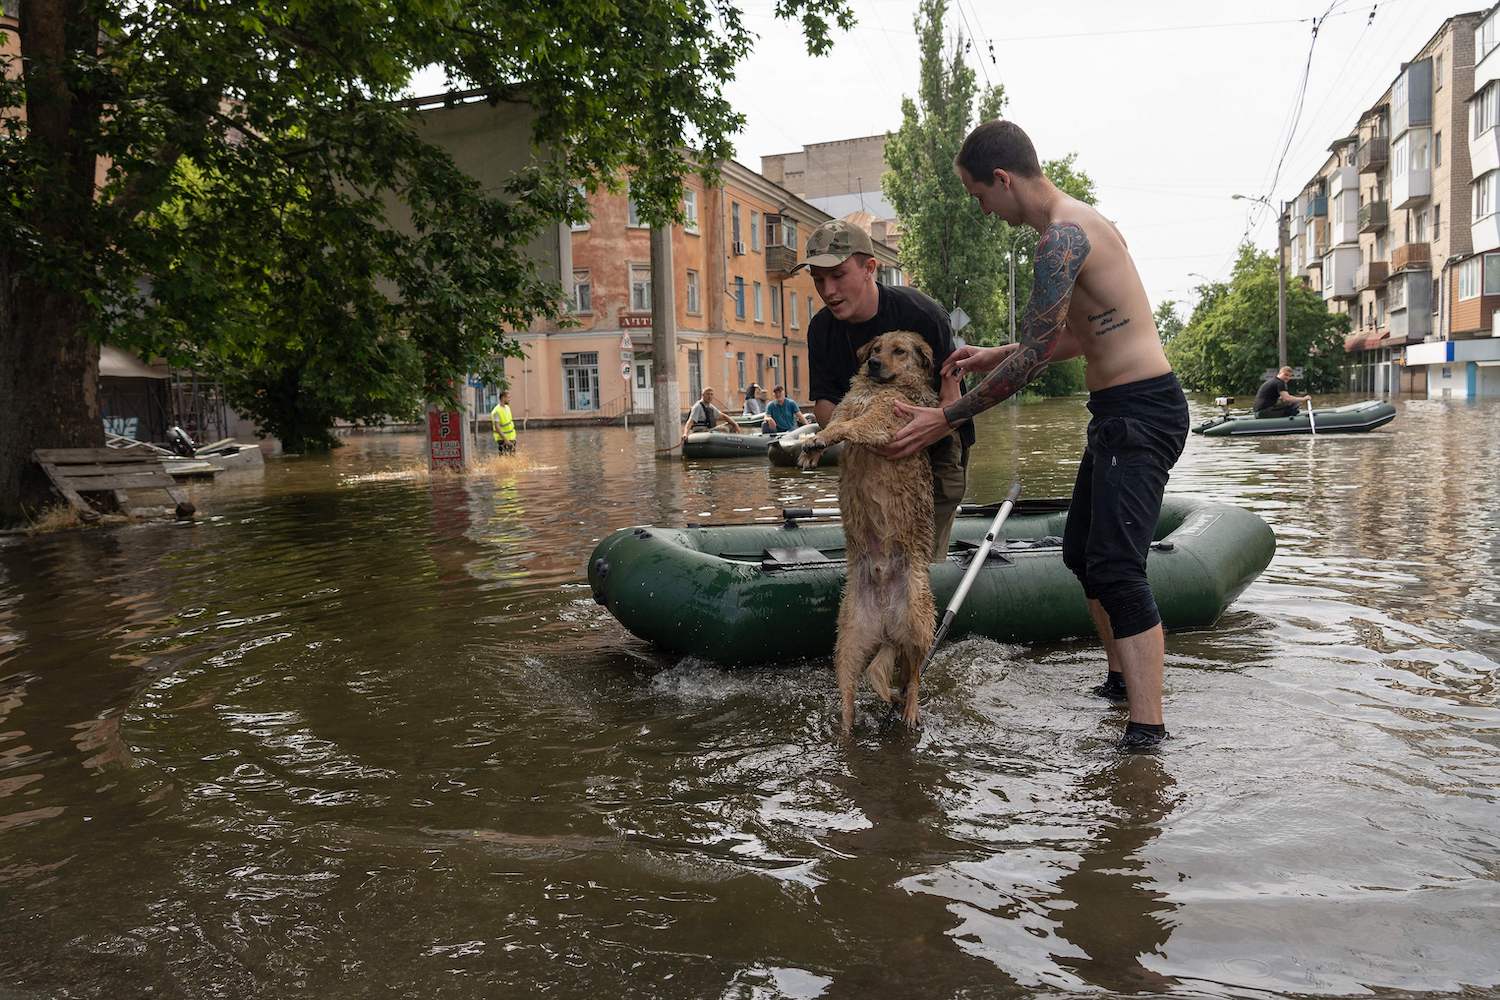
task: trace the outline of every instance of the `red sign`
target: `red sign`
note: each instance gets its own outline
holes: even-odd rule
[[[429,450],[431,468],[449,468],[461,471],[464,466],[462,431],[463,414],[459,411],[430,410],[428,414]]]
[[[622,329],[639,328],[649,329],[652,325],[652,317],[648,315],[642,316],[627,316],[620,316],[620,325]]]

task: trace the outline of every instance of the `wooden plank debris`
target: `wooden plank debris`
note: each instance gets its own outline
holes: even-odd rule
[[[85,521],[96,520],[100,512],[86,500],[84,494],[110,494],[123,513],[132,513],[127,490],[159,490],[169,495],[178,518],[190,518],[196,511],[162,464],[161,456],[147,449],[80,448],[76,449],[36,449],[32,459],[39,464],[55,487]]]

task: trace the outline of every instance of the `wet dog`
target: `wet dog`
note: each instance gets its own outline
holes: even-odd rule
[[[920,666],[934,634],[935,610],[928,577],[933,525],[933,491],[930,462],[925,450],[893,462],[877,453],[905,422],[892,407],[899,400],[922,406],[937,406],[931,348],[920,335],[898,330],[877,337],[858,351],[859,368],[828,426],[805,444],[798,463],[804,468],[815,467],[824,449],[841,441],[847,442],[841,462],[839,498],[847,555],[847,577],[838,616],[834,667],[842,699],[842,726],[845,736],[852,730],[855,692],[862,672],[883,701],[893,701],[893,686],[905,685],[903,718],[909,726],[917,725]]]

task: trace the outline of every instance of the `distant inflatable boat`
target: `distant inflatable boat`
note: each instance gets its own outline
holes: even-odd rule
[[[838,610],[846,572],[843,527],[838,521],[788,519],[781,523],[669,528],[643,526],[621,529],[600,541],[586,569],[594,598],[631,632],[665,650],[734,665],[831,656]],[[1023,500],[1015,509],[953,623],[950,636],[979,635],[1003,642],[1039,642],[1092,634],[1093,628],[1081,587],[1062,561],[1061,540],[1068,500]],[[1261,518],[1239,507],[1180,496],[1166,497],[1147,563],[1148,577],[1167,629],[1208,627],[1267,566],[1275,552],[1275,534]],[[953,525],[948,558],[929,567],[934,596],[939,609],[951,598],[992,521],[994,507],[963,508]]]
[[[803,443],[819,430],[819,424],[811,423],[784,433],[778,437],[768,450],[767,455],[771,464],[781,467],[795,467],[801,454]],[[837,466],[845,444],[840,442],[824,450],[818,464],[819,468]]]
[[[1252,414],[1221,416],[1193,428],[1194,433],[1210,437],[1233,436],[1263,436],[1313,433],[1315,420],[1317,434],[1344,434],[1371,431],[1391,422],[1396,417],[1396,409],[1391,403],[1379,400],[1369,400],[1331,409],[1316,408],[1311,415],[1305,410],[1289,417],[1256,417]]]

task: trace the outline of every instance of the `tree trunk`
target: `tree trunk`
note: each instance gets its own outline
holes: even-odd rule
[[[22,0],[18,32],[26,82],[26,152],[35,165],[27,210],[30,226],[42,244],[41,252],[13,245],[0,252],[0,522],[12,524],[47,501],[53,493],[30,455],[38,447],[102,447],[104,439],[97,392],[99,347],[86,335],[92,315],[84,268],[65,274],[59,272],[73,262],[88,259],[97,158],[85,137],[93,133],[98,110],[91,94],[74,88],[70,59],[79,52],[92,52],[98,45],[98,17],[80,0],[57,2]]]
[[[97,391],[99,349],[84,333],[87,307],[80,296],[68,296],[26,279],[13,280],[8,261],[0,261],[0,400],[4,400],[0,431],[0,524],[16,523],[56,498],[40,468],[30,460],[35,448],[103,447],[104,438]]]

